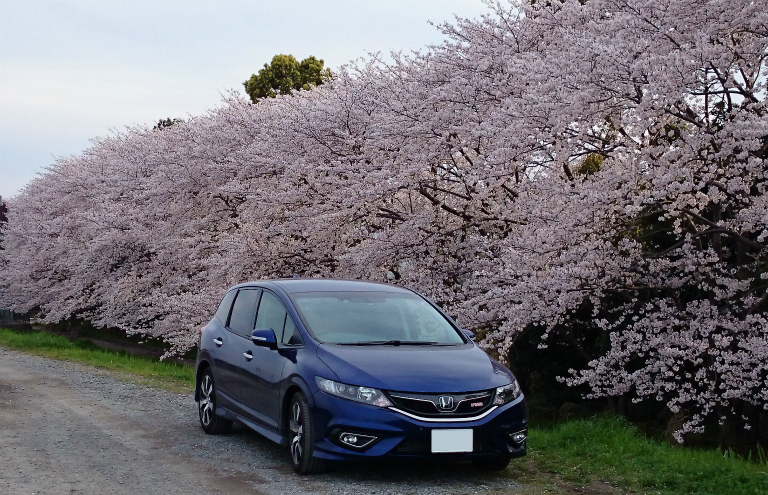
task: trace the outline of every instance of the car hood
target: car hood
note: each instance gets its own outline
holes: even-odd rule
[[[453,392],[469,392],[489,389],[508,384],[514,379],[512,373],[475,345],[445,346],[350,346],[323,344],[317,347],[317,355],[338,377],[341,382],[354,385],[368,386],[390,391],[430,393]]]

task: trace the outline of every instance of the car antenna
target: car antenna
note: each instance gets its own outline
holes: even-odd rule
[[[298,274],[294,273],[293,276],[294,279],[298,279],[301,278]]]

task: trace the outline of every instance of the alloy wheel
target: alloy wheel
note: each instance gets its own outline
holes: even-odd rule
[[[302,460],[303,450],[303,436],[304,432],[302,408],[299,402],[294,402],[292,405],[290,425],[291,435],[292,435],[290,447],[292,459],[295,465],[300,465]]]
[[[216,414],[217,405],[216,402],[216,386],[213,371],[209,368],[202,371],[199,384],[198,409],[200,423],[205,433],[210,434],[217,434],[229,432],[232,426],[232,421]]]
[[[209,426],[213,418],[213,402],[212,398],[213,392],[213,382],[210,375],[206,374],[202,379],[200,387],[201,398],[199,404],[200,419],[204,427],[205,426]]]
[[[319,473],[325,471],[325,461],[315,455],[313,441],[314,428],[312,418],[311,410],[305,395],[301,392],[297,392],[292,398],[290,407],[288,411],[288,422],[291,462],[295,471],[300,474]]]

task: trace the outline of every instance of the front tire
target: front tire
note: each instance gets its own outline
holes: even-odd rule
[[[216,406],[216,393],[215,384],[211,368],[206,368],[202,373],[200,380],[200,392],[198,404],[199,417],[201,426],[205,433],[210,434],[217,434],[230,432],[233,422],[220,417],[215,414]]]
[[[311,414],[308,402],[303,393],[297,392],[292,398],[289,413],[289,443],[291,463],[295,471],[300,474],[306,474],[319,473],[324,471],[326,466],[324,461],[313,456],[314,449],[313,434],[313,428]]]

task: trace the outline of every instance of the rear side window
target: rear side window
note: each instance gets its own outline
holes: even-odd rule
[[[227,320],[231,306],[237,292],[236,290],[232,290],[227,292],[221,302],[215,315],[221,322],[223,326],[227,324]]]
[[[276,340],[282,342],[283,331],[287,314],[287,312],[282,302],[276,296],[269,292],[265,291],[261,300],[259,307],[258,315],[256,321],[256,328],[261,329],[271,329],[275,332]]]
[[[249,337],[254,329],[254,317],[260,291],[251,289],[241,289],[237,294],[230,318],[229,328],[236,333],[245,337]]]

